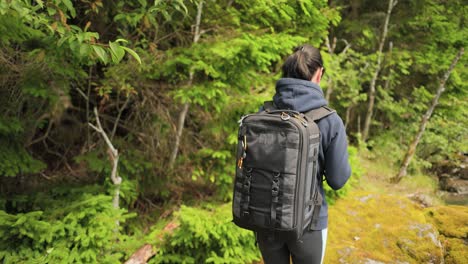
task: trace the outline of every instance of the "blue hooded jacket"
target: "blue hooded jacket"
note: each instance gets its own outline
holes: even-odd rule
[[[321,135],[319,158],[319,170],[321,174],[325,176],[325,179],[330,187],[337,190],[344,186],[351,174],[351,170],[348,159],[347,142],[347,138],[342,119],[335,113],[333,113],[317,122]],[[319,85],[310,81],[291,78],[282,78],[276,82],[276,93],[273,98],[275,105],[280,109],[287,109],[304,112],[327,105],[327,102]],[[324,198],[320,212],[320,217],[317,225],[311,228],[315,230],[321,230],[327,228],[328,218],[328,206]],[[320,190],[323,196],[325,198],[322,181],[320,185]],[[325,165],[321,169],[320,165]]]

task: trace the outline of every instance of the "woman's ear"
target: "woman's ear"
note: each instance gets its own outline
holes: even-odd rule
[[[317,69],[312,77],[311,82],[313,82],[319,84],[320,84],[321,79],[322,75],[323,68],[321,67],[318,69]]]

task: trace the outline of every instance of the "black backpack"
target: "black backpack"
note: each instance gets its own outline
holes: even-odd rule
[[[264,110],[258,113],[243,116],[239,121],[240,125],[238,133],[237,160],[232,209],[234,223],[240,227],[259,232],[269,232],[277,237],[285,239],[299,239],[307,228],[316,225],[319,217],[319,213],[323,198],[319,190],[318,158],[320,139],[320,130],[315,122],[335,112],[327,106],[312,110],[304,114],[291,110],[277,109],[271,101],[264,104]]]

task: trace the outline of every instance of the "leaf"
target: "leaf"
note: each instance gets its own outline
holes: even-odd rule
[[[109,61],[108,55],[105,50],[102,47],[94,45],[92,46],[95,52],[104,64],[107,64]]]
[[[58,40],[57,45],[59,48],[62,44],[63,46],[63,43],[69,39],[69,36],[65,36],[67,37],[63,37]]]
[[[37,4],[42,8],[44,7],[44,4],[42,0],[36,0]]]
[[[140,64],[142,63],[140,58],[138,54],[136,52],[129,48],[125,47],[120,47],[122,48],[137,60],[139,63]]]
[[[111,49],[112,62],[117,63],[121,61],[125,54],[125,50],[119,45],[114,42],[109,42],[109,45]]]
[[[88,44],[82,44],[79,49],[79,52],[80,56],[85,57],[89,56],[89,55],[91,51],[89,46],[91,45]]]
[[[124,43],[128,43],[129,42],[125,39],[120,38],[114,41],[117,43],[120,42]]]
[[[69,0],[62,0],[65,5],[70,12],[71,16],[74,17],[76,16],[76,12],[71,1]]]

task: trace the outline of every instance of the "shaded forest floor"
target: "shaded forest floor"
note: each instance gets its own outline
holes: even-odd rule
[[[362,159],[362,164],[366,169],[366,173],[360,181],[359,186],[351,191],[346,197],[338,201],[330,207],[329,216],[329,230],[327,251],[324,263],[468,263],[468,247],[467,243],[468,225],[468,206],[445,205],[437,196],[437,182],[430,177],[423,175],[410,176],[404,179],[397,185],[389,183],[389,178],[393,176],[393,170],[383,162],[373,161]]]

